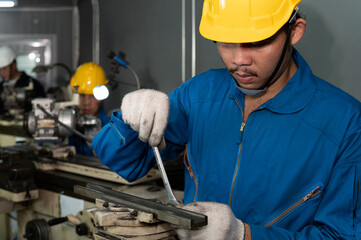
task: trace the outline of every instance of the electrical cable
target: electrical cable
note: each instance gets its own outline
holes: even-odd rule
[[[122,81],[116,80],[112,80],[120,84],[125,85],[131,86],[134,87],[138,87],[138,85],[136,84],[134,84]]]
[[[129,66],[129,63],[122,59],[122,57],[117,57],[113,51],[110,51],[110,53],[108,55],[109,58],[115,61],[121,66],[125,68],[130,70],[133,74],[135,78],[137,85],[136,84],[137,88],[138,89],[142,88],[141,87],[139,78],[137,74],[133,68]],[[123,82],[115,81],[121,83]],[[125,56],[124,54],[123,59]],[[126,84],[129,85],[131,84]]]
[[[140,87],[140,83],[138,75],[136,73],[133,68],[132,68],[128,65],[127,67],[133,74],[136,80],[137,84],[137,89],[138,89],[142,88]]]

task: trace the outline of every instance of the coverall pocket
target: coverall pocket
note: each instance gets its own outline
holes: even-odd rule
[[[308,221],[312,221],[314,212],[318,205],[320,200],[320,196],[323,186],[319,185],[311,189],[304,194],[299,200],[294,202],[275,212],[272,217],[270,217],[264,226],[268,227],[276,225],[276,226],[285,227],[290,230],[298,227],[296,226],[292,226],[292,223],[297,222],[297,225],[301,222],[307,223]],[[293,230],[299,230],[298,228]]]

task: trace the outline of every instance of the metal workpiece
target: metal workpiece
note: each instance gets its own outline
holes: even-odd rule
[[[85,196],[92,199],[102,199],[109,202],[117,204],[140,211],[154,214],[155,218],[178,226],[183,228],[190,229],[195,229],[207,225],[207,216],[205,215],[178,208],[173,206],[152,200],[145,199],[109,189],[102,186],[91,184],[87,184],[87,187],[78,186],[74,186],[74,192],[80,195]]]

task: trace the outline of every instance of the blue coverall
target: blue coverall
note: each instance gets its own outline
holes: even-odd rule
[[[170,114],[165,136],[167,147],[161,154],[164,160],[175,158],[187,146],[187,154],[192,171],[185,170],[185,203],[195,201],[212,201],[229,204],[236,217],[250,225],[252,240],[277,239],[361,239],[361,103],[341,90],[315,76],[305,61],[297,51],[293,48],[293,57],[298,67],[297,71],[284,88],[273,98],[263,104],[255,111],[251,113],[246,123],[243,123],[244,96],[237,88],[234,80],[227,69],[211,70],[197,76],[183,84],[170,94]],[[155,163],[153,154],[148,144],[140,141],[137,134],[122,119],[121,112],[114,111],[110,121],[94,139],[92,146],[102,162],[128,181],[133,181],[143,177]]]

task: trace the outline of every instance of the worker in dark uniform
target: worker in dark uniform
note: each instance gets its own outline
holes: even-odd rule
[[[0,75],[2,79],[0,83],[0,95],[1,99],[0,104],[0,116],[6,113],[8,109],[10,109],[19,106],[23,108],[25,112],[31,110],[31,100],[35,98],[46,97],[46,94],[43,87],[40,82],[33,78],[29,76],[24,72],[17,70],[16,54],[10,47],[6,46],[0,46]],[[21,102],[19,102],[19,96],[23,96]],[[26,95],[19,94],[20,92]]]

